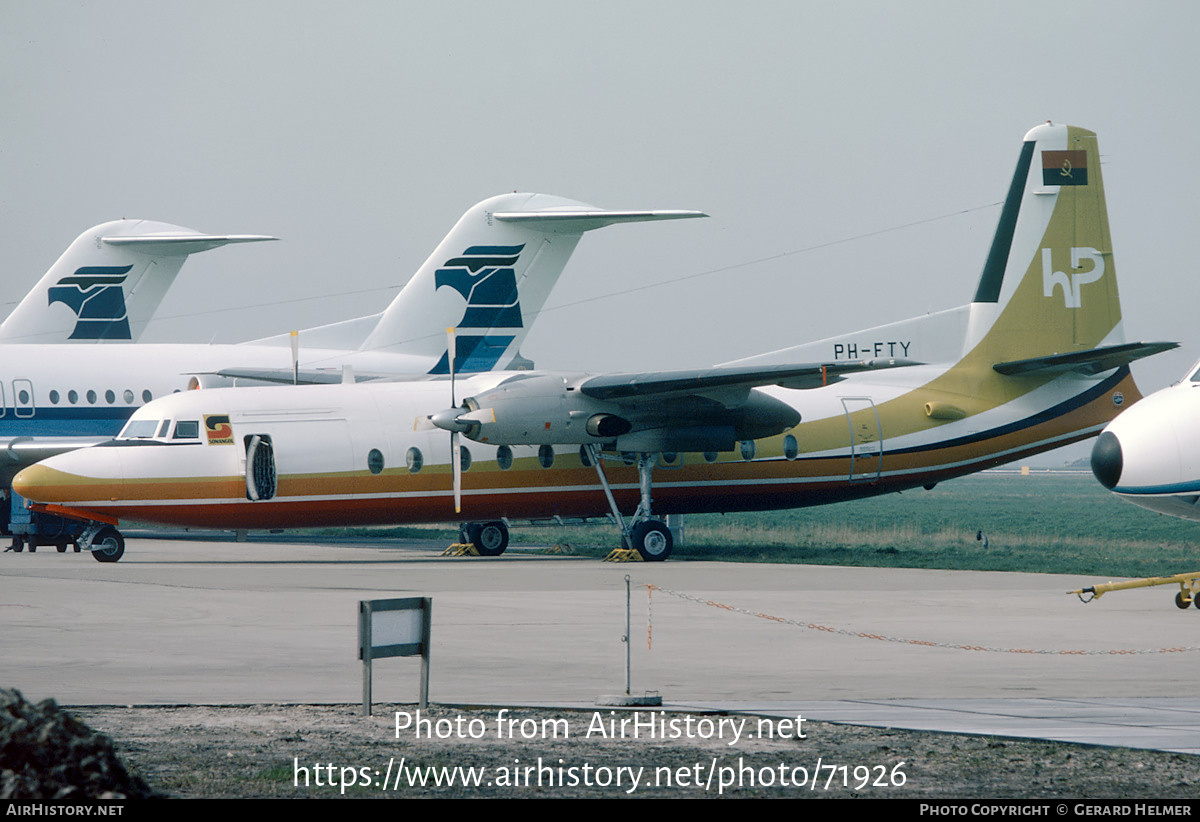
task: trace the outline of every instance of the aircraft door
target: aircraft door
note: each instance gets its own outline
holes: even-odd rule
[[[841,400],[845,411],[849,429],[851,462],[848,478],[850,482],[873,482],[878,480],[881,471],[883,444],[881,425],[876,407],[871,399],[866,397],[843,397]]]
[[[270,435],[247,435],[244,440],[246,449],[246,495],[249,500],[269,500],[275,496],[277,478],[274,454]]]
[[[14,409],[17,417],[25,418],[32,417],[35,412],[35,403],[32,382],[27,379],[13,379]]]

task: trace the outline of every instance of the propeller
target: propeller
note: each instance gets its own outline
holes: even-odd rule
[[[451,431],[451,458],[453,473],[453,485],[455,508],[455,514],[461,513],[461,496],[462,470],[460,437],[461,431],[456,425]],[[451,409],[456,409],[457,404],[455,389],[456,329],[451,327],[447,329],[448,344],[447,348],[451,395]],[[434,416],[443,416],[445,412]],[[431,418],[435,425],[438,423]]]

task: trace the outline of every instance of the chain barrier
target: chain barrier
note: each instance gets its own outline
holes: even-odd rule
[[[1017,648],[1004,648],[914,639],[840,628],[763,613],[699,597],[652,584],[645,583],[649,593],[655,590],[688,601],[757,618],[831,634],[901,644],[969,651],[1037,655],[1083,656],[1104,655],[1114,656],[1193,652],[1200,651],[1199,646],[1189,646],[1137,649],[1088,650],[1069,649],[1057,650]]]

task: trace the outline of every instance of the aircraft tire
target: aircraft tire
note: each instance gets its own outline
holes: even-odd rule
[[[104,562],[117,562],[124,554],[124,541],[122,535],[114,528],[107,526],[100,531],[93,540],[94,547],[92,554],[97,561]]]
[[[16,553],[20,553],[24,551],[24,546],[25,544],[23,539],[19,537],[14,537],[12,545],[11,550]]]
[[[55,545],[57,552],[61,553],[65,553],[67,550],[67,544],[63,542],[56,542]]]
[[[1185,610],[1192,604],[1192,600],[1190,598],[1186,598],[1182,592],[1178,592],[1175,597],[1175,604],[1177,608]]]
[[[635,525],[631,534],[631,541],[634,549],[638,551],[644,561],[653,562],[666,560],[670,556],[673,546],[673,539],[670,531],[663,522],[655,520],[646,520]]]
[[[509,540],[508,530],[504,523],[499,521],[494,521],[485,523],[473,525],[471,542],[481,556],[500,556],[506,550]]]

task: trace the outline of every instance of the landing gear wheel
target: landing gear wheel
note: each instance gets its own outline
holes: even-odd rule
[[[20,537],[14,537],[12,543],[11,550],[16,553],[20,553],[24,551],[25,541]]]
[[[98,562],[117,562],[124,554],[124,539],[118,531],[110,526],[106,526],[96,535],[92,542],[93,546],[92,555]]]
[[[646,561],[662,561],[668,558],[672,550],[673,540],[671,533],[664,523],[654,520],[646,520],[635,525],[630,536],[631,545],[642,557]]]
[[[472,525],[471,541],[480,555],[485,556],[499,556],[506,550],[509,540],[508,530],[504,523],[499,521],[494,521],[485,523]]]
[[[1186,598],[1182,591],[1175,595],[1175,604],[1180,609],[1186,610],[1192,604],[1193,600],[1190,598]],[[1200,607],[1200,603],[1198,603],[1196,607]]]
[[[63,542],[58,542],[54,544],[58,553],[65,553],[67,550],[67,544]]]

